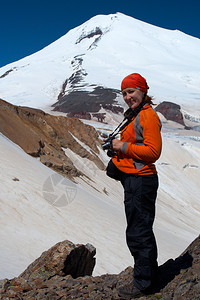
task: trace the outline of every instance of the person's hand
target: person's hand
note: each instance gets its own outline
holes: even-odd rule
[[[113,150],[117,151],[121,150],[120,151],[122,150],[123,142],[117,139],[113,139],[112,142]]]

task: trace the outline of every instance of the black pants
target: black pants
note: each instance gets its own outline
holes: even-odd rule
[[[121,182],[124,188],[125,200],[125,210],[127,222],[126,237],[128,246],[131,253],[134,258],[134,277],[133,281],[136,287],[141,290],[145,290],[150,287],[155,279],[158,267],[157,260],[157,249],[156,242],[153,231],[153,224],[155,216],[155,202],[157,194],[158,184],[158,175],[137,176],[125,174],[122,177]]]

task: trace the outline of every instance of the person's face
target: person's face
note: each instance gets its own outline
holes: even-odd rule
[[[123,90],[122,93],[124,100],[131,109],[135,109],[142,101],[145,93],[137,89],[133,88],[127,88]]]

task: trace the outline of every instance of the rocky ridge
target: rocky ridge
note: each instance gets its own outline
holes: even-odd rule
[[[66,240],[57,244],[44,253],[37,259],[21,274],[17,278],[9,279],[4,279],[0,281],[0,299],[4,300],[11,299],[28,299],[32,300],[39,299],[52,299],[50,300],[64,299],[121,299],[117,292],[119,288],[128,283],[131,283],[133,268],[129,267],[119,274],[106,274],[99,276],[93,277],[92,273],[95,263],[95,249],[91,244],[83,245],[76,245],[71,242]],[[191,244],[178,258],[169,260],[159,267],[159,276],[154,293],[150,295],[141,297],[140,299],[187,300],[195,300],[199,299],[200,291],[200,235]]]
[[[60,116],[54,116],[46,113],[41,110],[25,107],[15,106],[1,99],[0,100],[0,131],[7,137],[22,148],[26,152],[34,157],[38,157],[42,163],[65,176],[66,176],[72,179],[77,176],[84,175],[81,171],[77,169],[63,149],[68,148],[83,158],[87,158],[95,163],[99,169],[104,169],[104,163],[100,160],[98,147],[100,147],[100,142],[97,131],[91,126],[83,124],[79,119]],[[82,143],[87,146],[89,150],[83,147]]]

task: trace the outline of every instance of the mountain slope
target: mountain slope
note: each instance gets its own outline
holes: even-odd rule
[[[63,149],[68,148],[73,151],[81,157],[89,159],[97,165],[100,169],[104,169],[104,165],[99,157],[100,139],[99,141],[97,131],[92,127],[84,124],[77,119],[68,118],[61,116],[54,116],[47,114],[40,110],[24,107],[15,106],[7,102],[0,99],[0,131],[11,140],[20,146],[26,152],[34,157],[38,157],[42,163],[56,171],[70,178],[82,175],[84,175],[81,170],[76,168]],[[86,146],[84,147],[76,140],[81,140]],[[87,151],[87,146],[91,150]]]
[[[105,268],[110,272],[117,272],[120,263],[124,268],[130,261],[130,256],[126,247],[123,234],[125,225],[125,221],[121,204],[115,204],[107,200],[108,198],[104,192],[95,194],[54,172],[40,163],[37,159],[33,158],[25,153],[22,149],[0,134],[0,151],[1,171],[0,178],[1,184],[0,199],[1,211],[0,215],[1,225],[0,233],[1,239],[1,267],[0,278],[16,276],[18,274],[47,247],[50,247],[57,242],[68,238],[76,243],[81,242],[93,242],[97,247],[97,274],[102,273]],[[50,201],[52,196],[58,197],[64,195],[65,197],[61,203],[54,201]],[[120,193],[120,186],[112,192],[113,197]],[[124,245],[120,251],[118,249],[118,245]],[[113,227],[109,226],[112,221]],[[120,260],[121,255],[125,258]],[[50,180],[53,184],[49,185]]]
[[[28,155],[20,148],[1,134],[0,139],[0,163],[1,167],[0,180],[1,184],[0,197],[0,219],[2,225],[0,229],[1,247],[1,271],[0,278],[17,276],[29,264],[45,250],[61,240],[68,239],[76,243],[91,243],[97,248],[97,262],[94,274],[111,273],[116,273],[133,264],[131,257],[125,242],[125,230],[126,226],[123,203],[123,190],[121,184],[107,177],[104,171],[99,169],[95,163],[86,157],[82,157],[76,153],[75,149],[63,148],[75,167],[83,172],[85,176],[76,177],[76,184],[66,178],[59,175],[43,165],[37,159]],[[173,122],[163,120],[163,152],[157,164],[160,181],[160,185],[157,202],[157,211],[155,225],[155,230],[159,252],[159,264],[170,258],[175,258],[199,233],[200,220],[199,201],[199,182],[200,168],[199,157],[200,153],[199,140],[200,132],[190,131],[191,136],[187,136],[188,131]],[[99,156],[105,164],[109,161],[105,153],[99,147]],[[79,144],[90,152],[92,149],[77,138],[74,130],[74,137]],[[45,115],[40,112],[40,116]]]

